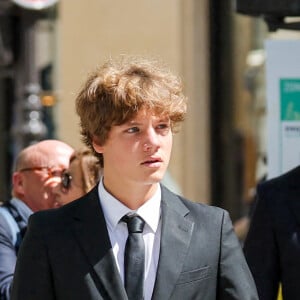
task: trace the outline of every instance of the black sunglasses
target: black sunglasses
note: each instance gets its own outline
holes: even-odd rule
[[[72,179],[71,173],[70,175],[69,173],[65,171],[64,173],[63,171],[61,178],[61,182],[62,188],[65,188],[63,189],[68,190],[70,188]]]

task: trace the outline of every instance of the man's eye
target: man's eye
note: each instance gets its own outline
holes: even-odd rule
[[[158,129],[168,129],[170,127],[169,123],[163,123],[158,125]]]
[[[139,128],[137,127],[132,127],[128,129],[127,130],[128,133],[132,133],[139,132]]]
[[[50,177],[61,177],[62,175],[63,170],[61,169],[53,169],[51,170],[50,171]]]

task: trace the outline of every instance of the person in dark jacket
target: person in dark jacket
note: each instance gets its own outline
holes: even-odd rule
[[[286,173],[262,183],[257,186],[257,192],[256,203],[253,214],[251,218],[250,228],[245,241],[244,247],[244,251],[247,261],[256,283],[260,299],[265,300],[276,300],[281,284],[282,288],[282,295],[284,300],[291,300],[300,299],[300,286],[299,282],[300,270],[300,167],[296,167]]]

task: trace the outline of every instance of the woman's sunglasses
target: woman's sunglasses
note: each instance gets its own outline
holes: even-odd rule
[[[71,174],[67,173],[69,172],[66,172],[66,171],[62,173],[61,180],[61,184],[63,189],[68,190],[70,189],[72,178]]]

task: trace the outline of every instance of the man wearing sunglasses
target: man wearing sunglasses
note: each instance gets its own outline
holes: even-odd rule
[[[118,61],[110,60],[90,75],[76,100],[76,108],[80,118],[81,130],[85,143],[96,152],[103,167],[103,176],[99,184],[84,196],[56,210],[38,212],[31,217],[28,230],[19,254],[12,292],[12,300],[109,300],[168,300],[196,299],[215,300],[258,300],[255,286],[227,212],[219,208],[192,202],[168,190],[161,182],[167,169],[171,153],[173,134],[186,113],[186,101],[179,78],[155,63],[133,58]]]
[[[21,241],[27,226],[28,218],[33,212],[53,208],[56,206],[55,196],[51,190],[60,183],[62,171],[68,167],[70,155],[74,152],[73,148],[63,142],[56,140],[45,140],[28,147],[22,150],[16,158],[12,180],[12,199],[4,203],[0,208],[0,299],[6,300],[10,298],[10,289],[14,271],[17,256]]]

